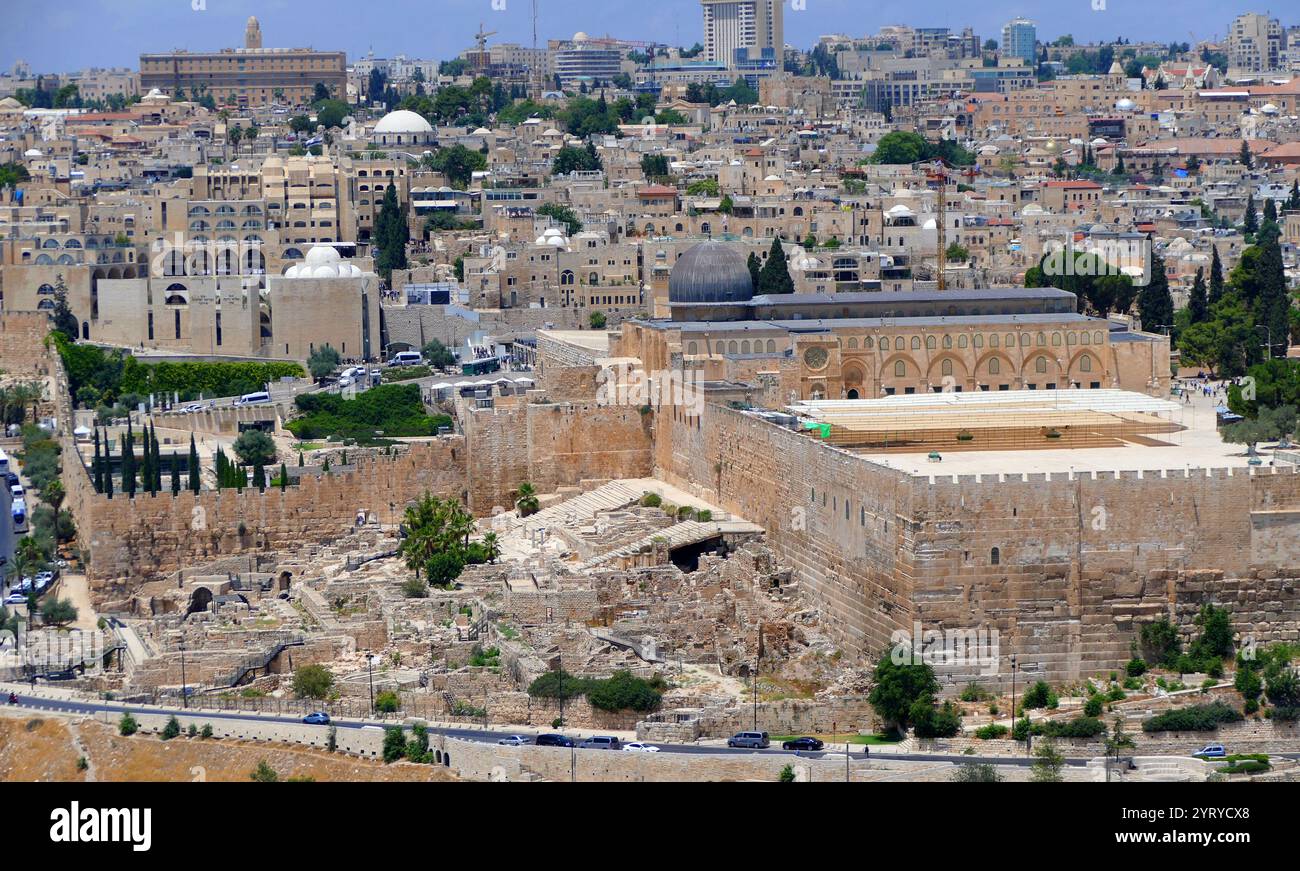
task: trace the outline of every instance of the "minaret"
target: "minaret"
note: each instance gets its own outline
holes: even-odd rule
[[[258,49],[262,48],[262,34],[260,29],[260,25],[256,17],[250,17],[247,22],[245,36],[245,49]]]

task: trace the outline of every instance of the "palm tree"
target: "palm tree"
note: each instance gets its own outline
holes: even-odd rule
[[[536,513],[539,509],[539,502],[535,489],[531,483],[523,482],[516,491],[516,507],[521,517],[526,517]]]
[[[489,562],[494,564],[500,556],[501,549],[498,537],[495,532],[487,532],[483,539],[483,547]]]

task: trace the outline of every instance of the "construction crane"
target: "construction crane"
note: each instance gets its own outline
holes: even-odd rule
[[[478,51],[482,54],[486,49],[487,38],[498,33],[497,31],[485,32],[483,29],[484,25],[481,21],[479,31],[475,35]]]
[[[936,221],[937,239],[937,290],[942,291],[946,290],[946,189],[948,181],[947,167],[942,160],[936,160],[933,165],[934,170],[928,174],[930,179],[937,179]]]

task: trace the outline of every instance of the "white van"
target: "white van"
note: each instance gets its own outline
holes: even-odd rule
[[[11,495],[14,500],[18,500],[23,498],[25,494],[24,488],[21,483],[17,483],[10,486]]]
[[[11,511],[14,531],[18,533],[25,533],[28,528],[27,508],[24,500],[20,499],[13,502],[11,507]]]
[[[10,468],[10,463],[7,454],[0,448],[0,473],[8,472]]]
[[[403,351],[393,356],[389,361],[389,366],[409,366],[422,365],[424,361],[421,353],[414,351]]]
[[[263,391],[247,394],[242,396],[236,401],[236,405],[242,406],[269,403],[271,400],[268,392]]]

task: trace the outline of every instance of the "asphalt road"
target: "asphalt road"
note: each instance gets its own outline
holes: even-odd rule
[[[19,706],[73,713],[91,714],[101,712],[117,713],[127,710],[183,713],[183,709],[110,704],[88,700],[66,700],[30,697],[19,694]],[[894,761],[972,763],[999,765],[1030,766],[1033,760],[1028,757],[882,753],[874,751],[851,754],[851,758],[858,760],[876,759]],[[723,755],[753,753],[809,758],[842,757],[842,753],[826,751],[803,753],[776,748],[756,750],[703,745],[656,743],[661,752],[688,754],[704,754]],[[438,727],[430,726],[430,732],[460,739],[494,744],[510,733],[534,738],[538,732],[522,731],[511,733],[481,729]],[[216,721],[246,721],[300,724],[300,717],[246,714],[235,712],[204,713],[205,719]],[[364,721],[336,719],[332,723],[339,728],[355,729],[382,724]],[[1088,758],[1066,758],[1066,765],[1081,767],[1087,764]],[[393,723],[381,725],[394,726],[403,724]],[[588,752],[609,752],[596,749]]]

